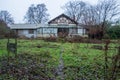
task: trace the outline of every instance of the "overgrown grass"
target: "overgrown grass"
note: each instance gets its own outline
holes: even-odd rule
[[[7,40],[6,39],[0,40],[0,53],[1,59],[0,63],[6,63],[5,65],[1,64],[0,68],[1,67],[3,70],[7,69],[2,67],[4,67],[8,64],[16,68],[15,71],[19,70],[20,71],[24,70],[24,68],[26,68],[28,72],[23,72],[26,74],[24,74],[25,76],[21,78],[17,75],[23,76],[23,74],[18,72],[13,72],[10,70],[14,70],[8,67],[8,69],[12,72],[6,71],[3,75],[2,73],[1,75],[2,71],[1,69],[0,78],[2,78],[4,80],[17,80],[17,78],[24,80],[28,79],[37,80],[44,80],[55,79],[60,80],[59,75],[58,73],[57,75],[57,69],[60,63],[60,56],[61,50],[63,50],[62,54],[62,58],[64,65],[63,71],[64,75],[64,79],[67,80],[103,80],[104,76],[104,50],[93,49],[92,46],[95,45],[99,45],[104,47],[104,44],[98,44],[74,43],[67,43],[69,42],[64,43],[50,42],[45,42],[42,40],[18,40],[17,46],[18,46],[17,52],[18,54],[17,58],[14,57],[12,53],[11,54],[9,64],[7,60],[7,58],[3,57],[3,54],[7,56],[6,46]],[[118,44],[114,44],[112,43],[108,46],[114,48],[110,50],[109,49],[108,54],[110,57],[114,55],[117,51],[114,47],[118,46]],[[34,65],[33,69],[28,67],[30,66],[33,66]],[[4,77],[8,77],[10,79],[8,79]],[[42,67],[39,65],[43,65]],[[12,42],[14,41],[12,40],[11,40]],[[16,66],[17,64],[17,68]],[[43,73],[42,71],[43,69]],[[5,59],[5,62],[4,61]]]

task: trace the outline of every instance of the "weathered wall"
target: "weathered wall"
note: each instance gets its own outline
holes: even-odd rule
[[[35,29],[33,34],[29,34],[29,30],[18,30],[18,35],[20,36],[24,36],[30,38],[32,37],[36,38],[37,37],[37,33]]]

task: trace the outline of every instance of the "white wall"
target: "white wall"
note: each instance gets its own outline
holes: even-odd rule
[[[80,35],[84,37],[88,37],[88,35],[86,33],[86,29],[80,28],[82,29],[78,29],[78,35]]]
[[[35,29],[33,34],[29,34],[29,30],[18,30],[18,35],[20,36],[24,36],[29,38],[33,37],[36,38],[37,36],[36,30]]]
[[[24,36],[29,37],[27,38],[35,37],[33,38],[40,37],[48,37],[53,36],[57,37],[58,35],[57,36],[58,32],[57,34],[58,28],[53,28],[43,27],[45,28],[41,28],[34,30],[34,34],[29,34],[29,30],[18,30],[18,33],[21,37],[21,35]],[[78,35],[84,36],[85,34],[85,29],[81,28],[82,29],[78,28],[80,29],[74,29],[70,28],[69,30],[69,34],[73,34],[73,35],[78,33]]]
[[[78,33],[79,35],[83,35],[84,34],[84,30],[85,29],[82,28],[78,29]]]

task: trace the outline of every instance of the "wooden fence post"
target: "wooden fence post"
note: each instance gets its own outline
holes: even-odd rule
[[[105,41],[105,47],[104,51],[105,49],[104,58],[105,62],[104,71],[104,80],[108,80],[108,72],[107,74],[108,68],[108,46],[110,42],[110,40],[106,40],[108,41]]]

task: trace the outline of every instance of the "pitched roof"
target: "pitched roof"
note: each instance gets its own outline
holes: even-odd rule
[[[48,22],[48,24],[49,24],[53,23],[51,22],[61,17],[64,17],[71,21],[75,24],[77,25],[78,23],[77,22],[66,15],[64,14],[62,14],[53,19]]]

